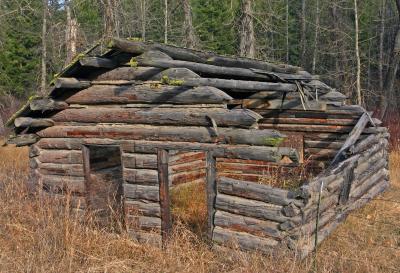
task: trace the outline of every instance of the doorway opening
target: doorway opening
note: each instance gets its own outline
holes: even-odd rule
[[[88,209],[94,214],[96,223],[102,228],[109,229],[112,231],[121,231],[123,226],[123,182],[121,158],[121,152],[119,146],[91,145],[83,146],[83,153],[85,177],[87,196]]]
[[[169,150],[168,169],[169,179],[168,183],[169,187],[171,220],[172,230],[181,227],[186,228],[196,235],[201,240],[207,240],[208,232],[208,209],[207,202],[206,153],[201,151],[185,151]]]

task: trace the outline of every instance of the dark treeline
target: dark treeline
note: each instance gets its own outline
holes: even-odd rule
[[[98,41],[110,36],[131,37],[214,51],[225,54],[234,54],[302,66],[311,72],[321,75],[324,80],[348,96],[350,101],[376,109],[386,108],[386,101],[390,102],[389,107],[397,107],[398,101],[396,77],[399,55],[395,46],[400,44],[395,42],[399,26],[398,10],[400,0],[217,0],[0,0],[0,92],[2,96],[0,110],[5,108],[11,97],[22,99],[34,94],[45,92],[47,84],[56,73],[79,53]]]

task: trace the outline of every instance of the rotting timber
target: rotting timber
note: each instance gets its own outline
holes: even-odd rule
[[[318,243],[328,236],[351,211],[362,206],[388,187],[388,131],[362,107],[345,104],[346,97],[299,67],[243,58],[224,56],[161,44],[118,39],[112,39],[109,52],[99,56],[80,56],[57,76],[48,97],[33,97],[8,122],[16,134],[7,141],[18,146],[30,145],[30,185],[41,194],[61,198],[69,192],[77,210],[83,211],[93,206],[97,196],[87,198],[95,189],[91,186],[95,179],[107,179],[108,175],[122,172],[120,193],[126,231],[139,241],[161,245],[167,239],[171,229],[169,188],[175,184],[195,182],[202,178],[206,185],[209,240],[223,245],[233,240],[243,249],[268,252],[282,245],[299,252],[303,257],[313,250],[315,237],[318,233]],[[108,158],[108,147],[119,147],[120,159]],[[286,182],[289,173],[296,182]]]

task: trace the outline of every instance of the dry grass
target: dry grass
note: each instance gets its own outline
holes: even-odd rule
[[[110,234],[94,226],[90,220],[83,224],[78,221],[78,217],[65,208],[49,201],[40,200],[27,196],[24,184],[27,174],[26,149],[6,148],[0,148],[0,272],[7,272],[310,272],[312,257],[300,262],[290,254],[284,253],[280,256],[263,256],[257,253],[244,253],[237,251],[212,250],[187,230],[181,227],[165,251],[131,241],[126,235],[116,235]],[[330,238],[322,243],[317,260],[318,272],[397,272],[400,267],[400,203],[375,200],[359,211],[350,216]],[[400,152],[392,152],[391,157],[391,169],[392,185],[391,190],[378,198],[400,200]]]

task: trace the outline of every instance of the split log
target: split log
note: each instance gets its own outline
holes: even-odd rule
[[[55,175],[41,175],[39,178],[40,183],[43,185],[44,189],[50,192],[57,193],[62,193],[62,192],[66,193],[70,192],[74,194],[85,194],[86,192],[85,179],[82,177],[70,177]]]
[[[141,215],[146,216],[159,217],[161,216],[160,209],[160,204],[158,203],[152,202],[145,200],[125,200],[124,203],[125,215],[137,216]]]
[[[47,163],[41,163],[38,165],[39,171],[40,173],[46,175],[54,175],[82,177],[84,176],[83,165],[81,164],[67,164]]]
[[[243,232],[237,232],[226,229],[219,227],[215,227],[213,233],[213,241],[225,245],[229,244],[233,244],[233,246],[238,245],[240,249],[247,250],[257,250],[263,252],[271,252],[271,247],[277,246],[279,242],[271,238],[263,238],[256,236]]]
[[[128,233],[132,238],[136,240],[140,243],[151,245],[157,247],[161,247],[162,243],[162,240],[160,232],[146,232],[134,230],[129,230],[128,228]]]
[[[217,186],[218,192],[230,195],[261,201],[283,206],[295,203],[301,206],[303,201],[301,200],[296,200],[300,194],[293,192],[277,188],[272,187],[267,185],[263,185],[257,184],[253,182],[241,181],[223,177],[218,178]]]
[[[214,218],[214,224],[217,226],[235,231],[241,232],[245,232],[250,234],[263,237],[268,236],[273,237],[279,239],[283,239],[283,234],[278,228],[279,224],[275,222],[271,221],[267,221],[249,217],[237,215],[222,211],[216,211]]]
[[[207,127],[186,127],[182,131],[182,127],[164,126],[136,125],[107,125],[85,126],[62,126],[60,125],[47,128],[37,133],[40,137],[47,138],[62,138],[66,137],[83,138],[107,138],[118,139],[141,140],[179,141],[188,142],[241,144],[245,144],[265,146],[275,146],[280,143],[284,136],[278,132],[273,130],[253,130],[230,128],[218,128],[218,136],[214,136]]]
[[[79,60],[80,65],[88,67],[103,68],[112,69],[110,68],[114,68],[118,65],[116,63],[111,60],[106,58],[96,57],[84,57]]]
[[[334,158],[331,163],[331,167],[332,166],[343,160],[346,156],[346,154],[345,154],[350,147],[356,143],[356,142],[359,138],[361,134],[364,130],[369,121],[369,119],[368,114],[364,113],[350,133],[349,136],[343,145]]]
[[[81,151],[67,150],[42,150],[39,155],[38,158],[42,163],[50,163],[71,164],[83,164],[82,153]]]
[[[52,99],[48,98],[44,98],[42,99],[36,99],[31,101],[30,104],[30,109],[33,111],[43,111],[62,110],[68,108],[68,104],[66,102],[62,101],[56,101]]]
[[[132,169],[124,168],[123,172],[124,180],[128,183],[146,185],[158,185],[158,172],[157,170],[137,169]]]
[[[61,77],[56,79],[54,86],[59,89],[63,88],[64,89],[82,89],[90,87],[91,85],[90,81],[79,80],[75,78],[65,78]]]
[[[319,101],[310,101],[306,104],[302,104],[301,100],[286,100],[282,101],[282,99],[265,100],[257,99],[241,99],[243,100],[233,101],[233,103],[237,104],[241,104],[242,108],[253,109],[280,109],[284,110],[288,109],[295,110],[304,110],[321,111],[325,111],[327,107],[325,102]]]
[[[14,137],[10,137],[7,141],[6,143],[9,144],[14,144],[18,147],[26,146],[34,144],[39,140],[39,136],[35,134],[21,134]]]
[[[190,109],[173,109],[163,108],[159,109],[123,108],[96,107],[84,109],[67,109],[59,112],[52,116],[52,119],[57,122],[70,122],[93,123],[118,123],[141,124],[166,125],[180,125],[185,126],[189,125],[196,126],[212,126],[210,119],[212,116],[218,126],[225,127],[235,126],[234,127],[250,128],[255,126],[258,120],[262,118],[260,115],[250,110],[242,109],[233,110],[223,109],[205,109],[198,112],[194,112]]]
[[[152,230],[160,230],[161,228],[161,219],[158,217],[138,216],[127,215],[125,218],[126,224],[128,229]]]
[[[52,119],[48,119],[42,118],[44,119],[25,117],[19,117],[15,119],[14,122],[15,127],[19,128],[20,127],[50,127],[54,125],[54,121]]]
[[[155,201],[158,202],[159,200],[159,187],[157,186],[149,186],[139,185],[129,184],[125,184],[123,185],[124,191],[124,195],[127,200],[134,199],[134,200],[143,199],[151,201]]]
[[[282,223],[290,219],[282,214],[282,206],[278,205],[271,204],[259,201],[251,200],[243,198],[236,197],[223,194],[217,194],[215,206],[216,209],[220,209],[224,211],[245,216],[258,218],[259,219],[270,220]]]
[[[157,169],[157,157],[156,155],[146,154],[132,154],[124,153],[122,156],[122,160],[124,168],[141,169]]]
[[[73,95],[66,99],[66,102],[78,104],[86,104],[123,103],[161,103],[184,104],[218,104],[225,103],[231,100],[232,98],[222,91],[213,87],[203,86],[195,88],[191,88],[179,86],[157,86],[153,87],[147,84],[142,85],[122,86],[108,86],[94,85]]]
[[[230,91],[243,92],[249,91],[252,92],[269,90],[272,91],[289,92],[293,92],[297,91],[297,87],[295,84],[285,83],[257,82],[259,81],[232,80],[223,79],[215,78],[186,78],[181,84],[184,86],[194,87],[201,86],[211,86],[222,89],[229,89]]]
[[[102,81],[107,80],[123,80],[130,81],[134,80],[143,81],[147,80],[151,78],[162,71],[163,70],[158,68],[152,67],[119,67],[101,74],[92,80]]]

